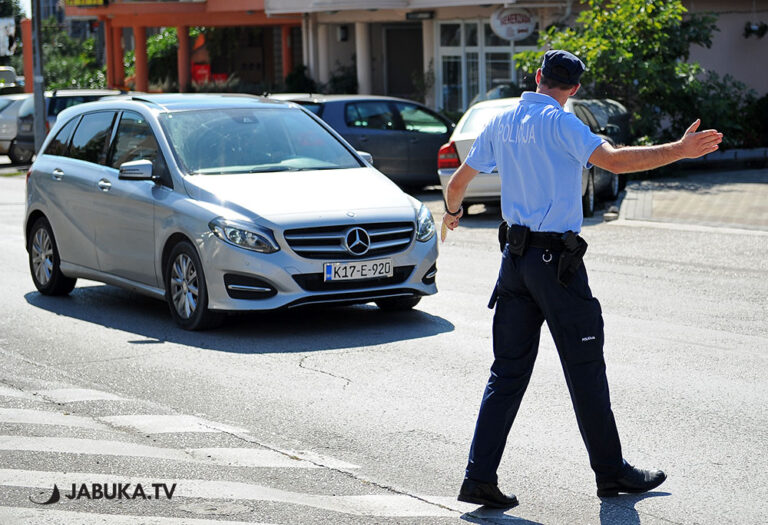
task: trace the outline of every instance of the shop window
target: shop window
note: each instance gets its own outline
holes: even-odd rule
[[[440,45],[443,47],[459,47],[461,44],[461,24],[457,23],[453,23],[449,24],[440,24]]]
[[[442,56],[442,94],[443,106],[447,109],[454,111],[457,110],[463,106],[463,84],[461,62],[461,57],[457,56]]]

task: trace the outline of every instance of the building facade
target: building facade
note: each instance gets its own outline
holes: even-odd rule
[[[451,112],[462,112],[478,94],[509,84],[521,85],[523,80],[514,60],[514,53],[537,49],[538,32],[553,24],[571,26],[583,5],[577,0],[531,0],[490,4],[483,0],[264,0],[267,16],[301,15],[302,19],[303,59],[312,77],[321,84],[327,83],[333,74],[345,67],[355,66],[359,92],[424,99],[431,106]],[[690,13],[712,13],[718,15],[718,29],[711,48],[694,46],[690,57],[705,68],[721,74],[729,74],[763,95],[768,92],[768,68],[754,67],[760,58],[768,55],[768,37],[759,36],[761,23],[768,22],[768,0],[685,0],[684,4]],[[532,20],[531,30],[508,39],[493,29],[501,22],[521,22],[525,14]],[[755,33],[745,36],[745,27],[748,23],[755,27]]]

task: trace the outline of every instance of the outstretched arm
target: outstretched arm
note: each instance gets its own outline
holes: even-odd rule
[[[595,149],[589,159],[590,163],[614,173],[623,173],[648,170],[654,169],[687,158],[697,158],[717,150],[722,140],[723,134],[713,129],[696,132],[701,122],[698,118],[688,129],[680,140],[666,144],[650,146],[621,147],[617,148],[605,143]]]

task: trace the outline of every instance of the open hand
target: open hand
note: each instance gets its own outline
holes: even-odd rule
[[[719,146],[718,145],[722,142],[723,134],[713,129],[698,132],[696,131],[700,125],[701,120],[697,119],[686,131],[680,141],[682,148],[682,153],[684,158],[697,158],[717,150]]]

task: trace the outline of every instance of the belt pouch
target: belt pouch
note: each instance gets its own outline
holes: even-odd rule
[[[507,241],[510,254],[522,256],[525,251],[528,244],[530,230],[528,227],[520,225],[509,225],[507,232]]]

